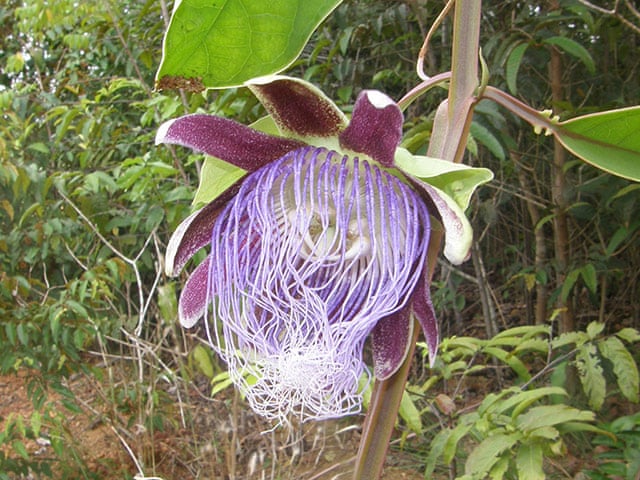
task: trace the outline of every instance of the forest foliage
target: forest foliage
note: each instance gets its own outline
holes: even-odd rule
[[[122,435],[144,425],[144,444],[153,443],[154,432],[194,428],[171,407],[193,379],[208,377],[217,396],[225,391],[224,367],[175,323],[180,282],[163,276],[162,262],[168,236],[191,211],[203,159],[184,150],[154,146],[155,129],[164,121],[186,113],[209,112],[249,124],[264,115],[255,99],[243,88],[204,92],[155,90],[155,81],[171,7],[162,0],[131,1],[7,0],[0,8],[0,276],[0,373],[29,372],[29,394],[35,408],[33,416],[5,418],[0,437],[0,479],[33,472],[44,477],[68,474],[98,479],[65,435],[65,415],[49,399],[56,391],[68,412],[91,414],[76,396],[68,380],[79,374],[105,385],[102,400],[110,424]],[[540,478],[563,471],[561,463],[543,464],[542,459],[585,454],[589,438],[602,445],[601,456],[580,465],[593,478],[634,478],[639,467],[638,356],[635,346],[640,338],[639,184],[606,173],[559,151],[558,144],[492,103],[483,101],[476,107],[465,163],[493,170],[496,178],[476,192],[467,211],[476,232],[472,260],[458,268],[439,264],[432,291],[445,339],[439,360],[432,370],[419,360],[408,384],[399,437],[413,454],[415,472],[465,478]],[[636,105],[640,97],[638,12],[624,2],[600,2],[602,9],[621,8],[606,14],[581,1],[561,0],[554,2],[485,2],[480,41],[492,83],[539,109],[550,108],[562,119]],[[378,88],[397,100],[415,85],[415,60],[425,35],[445,2],[394,1],[345,1],[324,20],[286,72],[316,84],[346,110],[362,88]],[[434,91],[407,108],[403,147],[423,155],[442,92]],[[446,21],[433,37],[426,64],[430,75],[446,70],[451,61],[451,25]],[[158,473],[148,449],[129,449],[139,477]],[[54,454],[43,459],[33,455],[25,446],[28,439],[39,438],[46,429]],[[484,378],[476,404],[467,395],[481,374]],[[214,474],[228,474],[235,464],[215,461]],[[180,453],[199,459],[198,445]],[[205,466],[189,461],[194,478]],[[112,368],[124,379],[114,382]]]

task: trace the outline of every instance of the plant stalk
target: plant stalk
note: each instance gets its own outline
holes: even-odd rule
[[[455,162],[461,162],[466,146],[473,108],[477,100],[475,96],[478,85],[479,38],[481,14],[481,0],[468,1],[458,0],[454,9],[451,81],[448,98],[437,111],[427,155]],[[403,395],[420,329],[419,325],[414,325],[414,331],[409,351],[399,370],[387,380],[381,381],[376,380],[373,387],[371,401],[363,427],[363,431],[355,464],[353,480],[374,480],[380,478],[391,436],[397,420],[400,403]],[[428,252],[429,280],[432,277],[444,232],[432,230],[432,234]]]

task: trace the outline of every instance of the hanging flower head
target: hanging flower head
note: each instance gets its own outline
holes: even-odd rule
[[[391,99],[378,91],[363,91],[357,99],[350,122],[328,98],[308,83],[281,75],[251,81],[248,86],[270,113],[282,136],[271,136],[227,119],[206,115],[190,115],[165,123],[158,132],[157,142],[187,146],[226,161],[247,171],[243,178],[182,223],[171,238],[166,255],[166,273],[176,276],[196,252],[210,243],[210,254],[191,274],[180,296],[179,313],[181,324],[191,328],[203,315],[211,344],[227,364],[232,381],[241,388],[253,410],[270,419],[285,423],[292,414],[304,420],[334,417],[358,411],[361,403],[360,377],[367,371],[362,360],[365,339],[371,336],[375,377],[383,380],[394,373],[405,358],[412,335],[412,315],[420,321],[433,361],[438,343],[438,330],[426,280],[426,259],[431,229],[430,216],[434,216],[446,227],[445,254],[457,264],[466,257],[469,247],[468,223],[452,200],[435,188],[393,166],[402,133],[403,114]]]

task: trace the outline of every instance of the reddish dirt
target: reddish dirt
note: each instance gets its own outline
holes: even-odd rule
[[[79,478],[103,479],[132,478],[142,470],[145,476],[160,480],[187,479],[266,479],[275,478],[303,480],[349,479],[350,465],[357,450],[359,417],[336,422],[307,423],[297,431],[287,433],[280,431],[265,434],[265,424],[244,409],[230,389],[226,398],[214,401],[203,396],[208,384],[188,386],[188,398],[181,398],[180,409],[177,401],[162,414],[172,418],[173,424],[162,431],[149,432],[134,424],[126,424],[107,410],[101,388],[92,377],[78,375],[68,385],[83,409],[78,413],[69,412],[63,405],[64,398],[58,393],[48,390],[46,401],[54,415],[60,414],[66,459],[57,456],[48,440],[49,433],[60,434],[60,428],[54,429],[44,421],[40,439],[21,438],[32,461],[51,459],[54,479]],[[25,370],[16,375],[0,376],[0,432],[4,431],[7,422],[21,415],[28,426],[34,408],[26,387],[30,379]],[[383,480],[417,480],[422,478],[414,459],[394,450],[384,473]],[[6,441],[0,448],[5,455],[15,458],[20,456]],[[181,414],[196,420],[188,423],[186,429],[180,422]],[[48,478],[34,475],[27,478]]]
[[[128,473],[135,473],[133,462],[126,454],[117,436],[111,428],[102,422],[98,422],[86,413],[72,413],[62,405],[62,395],[49,390],[46,402],[50,406],[52,414],[61,417],[64,430],[60,433],[67,437],[62,441],[69,446],[68,454],[79,455],[88,470],[109,479],[110,474],[115,474],[122,478]],[[30,379],[27,371],[22,371],[17,374],[0,376],[0,431],[4,431],[7,423],[21,417],[26,426],[30,425],[32,415],[35,409],[27,388]],[[50,442],[51,425],[44,419],[39,438],[25,438],[18,435],[32,459],[43,461],[56,458]],[[4,453],[16,458],[16,452],[11,450],[7,443],[0,446]],[[55,459],[52,463],[54,474],[63,475]],[[73,466],[68,464],[65,469],[66,475],[73,471]],[[76,395],[91,395],[88,388],[83,392],[77,392]]]

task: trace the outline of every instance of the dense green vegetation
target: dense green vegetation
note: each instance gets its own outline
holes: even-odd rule
[[[34,414],[5,416],[0,433],[0,477],[111,478],[117,475],[189,475],[195,478],[242,477],[261,469],[273,478],[291,478],[289,465],[302,454],[275,447],[282,439],[254,440],[255,450],[238,448],[238,436],[265,427],[242,412],[242,400],[225,388],[224,367],[189,333],[176,326],[176,297],[181,281],[164,277],[161,260],[170,233],[191,210],[202,157],[153,144],[157,125],[184,112],[207,111],[248,123],[262,115],[257,102],[245,89],[203,93],[154,91],[154,76],[159,63],[170,4],[160,1],[7,0],[0,8],[0,284],[0,372],[10,378],[19,373],[26,379]],[[476,111],[466,163],[491,168],[497,178],[477,193],[468,212],[477,234],[472,259],[460,268],[439,264],[432,289],[446,339],[435,369],[428,369],[417,355],[398,432],[408,470],[443,478],[503,473],[506,478],[544,478],[563,478],[581,471],[590,478],[634,478],[639,469],[637,343],[640,337],[639,185],[602,172],[567,155],[558,145],[492,104],[481,102]],[[604,13],[577,1],[551,2],[485,2],[481,43],[493,85],[509,91],[537,108],[551,108],[563,118],[637,104],[640,96],[638,13],[619,2],[620,12]],[[398,99],[417,83],[414,59],[443,2],[346,1],[323,23],[288,73],[307,78],[347,109],[361,88],[378,88]],[[117,433],[132,469],[106,462],[92,464],[83,456],[82,441],[65,421],[70,414],[101,421]],[[412,105],[406,113],[405,147],[423,153],[441,94],[437,90]],[[452,27],[447,20],[432,38],[426,70],[431,74],[449,69]],[[219,416],[210,424],[199,418],[191,383],[201,384],[206,397],[213,379],[216,401],[203,414]],[[28,447],[30,441],[42,438],[50,442],[50,452],[39,457]],[[91,403],[79,393],[78,380],[94,389]],[[161,448],[163,434],[174,439],[169,453]],[[263,452],[259,463],[250,468],[251,452]],[[313,449],[305,471],[313,471]],[[170,457],[174,471],[162,463]],[[594,455],[591,440],[601,446]],[[219,427],[230,418],[231,428]]]

